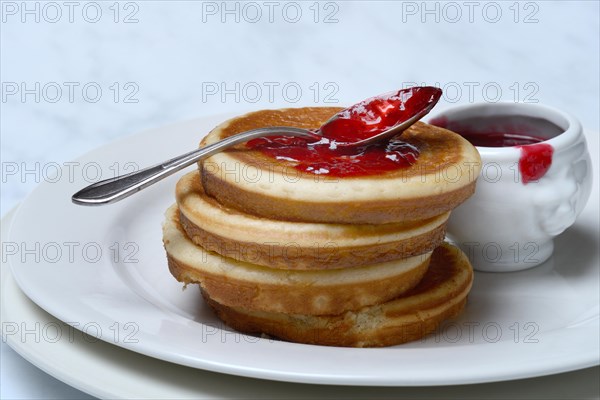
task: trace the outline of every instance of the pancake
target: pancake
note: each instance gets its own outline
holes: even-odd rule
[[[373,347],[390,346],[420,339],[435,330],[440,323],[459,314],[466,303],[467,295],[472,285],[473,273],[467,257],[458,249],[446,243],[434,250],[431,260],[430,266],[422,281],[412,290],[397,298],[390,301],[337,315],[315,316],[250,311],[242,308],[226,306],[217,302],[208,292],[202,292],[205,298],[221,320],[238,331],[251,334],[267,334],[281,339],[300,343],[350,347]]]
[[[275,269],[234,260],[206,250],[194,244],[186,235],[179,222],[179,212],[175,205],[167,210],[165,222],[163,226],[163,241],[171,274],[178,280],[185,283],[199,283],[203,290],[213,299],[224,305],[255,310],[313,315],[336,314],[389,300],[413,288],[422,278],[428,267],[431,252],[404,259],[352,268],[311,271],[298,271]]]
[[[346,268],[395,260],[430,252],[443,241],[449,212],[423,221],[373,225],[358,225],[294,222],[267,219],[248,214],[222,205],[204,192],[197,170],[182,177],[176,185],[176,196],[180,214],[180,222],[188,237],[196,244],[210,251],[238,260],[274,268],[304,270]]]
[[[222,204],[252,214],[268,218],[294,221],[363,224],[377,224],[424,220],[446,213],[460,204],[474,192],[476,179],[479,174],[481,162],[478,152],[470,143],[459,135],[445,129],[418,122],[398,137],[417,148],[420,153],[415,163],[407,167],[368,176],[334,177],[306,172],[294,168],[297,163],[274,158],[241,144],[199,162],[203,185],[207,194],[218,200]],[[228,120],[215,128],[202,140],[201,146],[213,143],[224,138],[247,130],[268,126],[292,126],[314,130],[341,109],[330,107],[313,107],[257,111]]]

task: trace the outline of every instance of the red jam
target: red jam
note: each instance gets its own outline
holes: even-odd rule
[[[313,143],[306,139],[294,137],[268,137],[251,140],[247,143],[247,147],[258,150],[267,155],[277,159],[294,163],[294,168],[309,173],[339,177],[372,175],[407,167],[414,164],[420,151],[414,146],[395,137],[391,141],[360,147],[351,147],[337,146],[337,143],[351,143],[374,136],[408,119],[429,105],[438,101],[442,93],[440,89],[432,87],[415,87],[385,94],[368,99],[339,112],[315,132],[323,137],[321,141]]]
[[[526,184],[538,180],[545,175],[552,163],[553,149],[551,145],[543,142],[549,138],[562,134],[562,129],[549,121],[531,117],[517,116],[498,116],[494,117],[475,117],[459,121],[449,121],[445,117],[433,119],[430,124],[446,128],[458,133],[474,145],[480,147],[519,147],[521,151],[519,162],[519,170],[521,175],[522,183]]]
[[[437,103],[442,93],[441,89],[433,87],[416,87],[385,94],[365,100],[338,113],[323,125],[320,129],[321,134],[327,138],[341,142],[353,142],[374,136],[408,119],[432,103]]]
[[[263,153],[276,159],[293,162],[296,169],[317,175],[325,175],[338,177],[347,176],[364,176],[393,170],[412,165],[416,160],[419,154],[418,149],[412,145],[395,138],[387,143],[359,148],[337,148],[326,141],[322,141],[315,144],[309,144],[305,139],[286,137],[269,137],[251,140],[247,145],[251,148],[258,149]]]
[[[546,174],[552,163],[552,159],[554,150],[552,146],[546,143],[535,144],[523,146],[519,146],[521,150],[521,155],[519,161],[519,168],[521,175],[522,182],[525,184],[538,180]]]
[[[466,133],[461,135],[462,136],[474,145],[480,147],[507,147],[528,145],[542,142],[544,139],[539,137],[519,134],[515,134],[500,132],[488,132],[484,134],[475,133],[471,134]]]

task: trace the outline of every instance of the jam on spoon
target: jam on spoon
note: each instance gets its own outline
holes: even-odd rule
[[[419,155],[418,147],[403,141],[397,136],[389,140],[363,146],[352,146],[351,144],[377,135],[409,119],[423,110],[437,103],[442,93],[441,89],[433,87],[414,87],[384,94],[363,101],[339,112],[320,127],[315,133],[321,136],[321,140],[316,142],[296,137],[265,137],[249,141],[246,146],[276,159],[290,162],[297,170],[318,175],[325,175],[338,177],[371,175],[406,167],[413,165]]]

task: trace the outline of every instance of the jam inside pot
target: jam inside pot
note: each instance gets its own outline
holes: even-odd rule
[[[562,128],[548,120],[528,116],[509,115],[490,116],[465,118],[458,121],[451,121],[443,117],[434,119],[429,123],[454,131],[462,136],[475,146],[480,147],[519,147],[521,151],[519,162],[519,168],[522,183],[525,184],[536,181],[543,177],[551,166],[554,149],[550,144],[543,142],[559,135],[563,132]]]
[[[560,135],[563,131],[559,126],[545,119],[515,115],[500,115],[496,116],[474,117],[461,119],[458,121],[453,121],[443,117],[431,119],[430,124],[447,129],[459,134],[471,142],[474,146],[483,147],[507,147],[528,145],[542,142],[556,136]]]
[[[441,96],[442,91],[434,87],[415,87],[385,94],[365,100],[339,112],[314,132],[323,138],[317,142],[312,142],[308,139],[293,137],[268,137],[251,140],[246,144],[247,148],[258,150],[271,157],[293,163],[295,168],[304,172],[320,175],[326,175],[339,177],[372,175],[407,167],[415,163],[419,155],[418,147],[403,141],[397,136],[389,141],[358,147],[338,146],[337,143],[353,143],[376,135],[408,119],[433,102],[437,102]]]

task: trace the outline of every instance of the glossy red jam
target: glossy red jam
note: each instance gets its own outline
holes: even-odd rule
[[[249,147],[260,150],[264,154],[268,155],[276,159],[293,162],[296,169],[313,174],[339,177],[346,176],[361,176],[394,170],[412,165],[416,160],[419,154],[418,149],[412,145],[395,138],[387,143],[363,147],[358,149],[336,148],[334,143],[324,140],[315,144],[309,144],[305,139],[285,137],[271,137],[256,139],[248,143]]]
[[[562,129],[549,121],[537,118],[522,116],[496,116],[492,117],[476,117],[454,121],[450,121],[446,118],[436,118],[429,122],[433,125],[440,126],[458,133],[474,145],[480,147],[519,147],[521,152],[519,167],[522,183],[526,184],[538,180],[545,175],[551,165],[554,150],[550,144],[543,142],[562,133]]]
[[[471,134],[467,133],[461,135],[474,145],[480,147],[507,147],[528,145],[542,142],[544,139],[539,137],[527,135],[506,133],[502,132],[490,132],[483,134],[475,133]]]
[[[550,167],[552,163],[553,154],[554,150],[552,146],[546,143],[540,143],[538,144],[520,146],[521,154],[519,161],[519,169],[522,181],[525,184],[538,180],[544,176]]]
[[[416,87],[386,94],[365,100],[338,113],[323,125],[319,130],[324,137],[341,142],[353,142],[374,136],[408,119],[432,103],[438,101],[442,93],[441,89],[433,87]]]
[[[376,174],[410,166],[418,159],[419,151],[416,147],[397,138],[390,141],[362,147],[351,147],[337,146],[337,143],[351,143],[374,136],[408,119],[433,102],[437,102],[441,96],[441,90],[433,87],[416,87],[386,94],[368,99],[338,113],[315,132],[324,138],[319,142],[313,143],[306,139],[291,137],[268,137],[251,140],[247,143],[247,147],[258,150],[267,155],[277,159],[294,163],[294,168],[308,173],[340,177],[347,176],[362,176]]]

